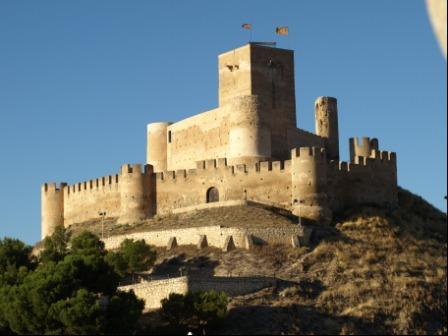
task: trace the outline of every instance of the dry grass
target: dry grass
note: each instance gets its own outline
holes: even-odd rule
[[[151,272],[155,275],[203,274],[226,276],[274,276],[282,280],[277,286],[231,300],[229,317],[226,325],[215,332],[226,334],[375,334],[447,334],[446,300],[447,288],[447,245],[446,216],[419,197],[400,188],[400,207],[393,211],[369,207],[348,210],[338,216],[330,228],[317,232],[317,239],[312,247],[296,249],[280,245],[257,247],[253,251],[237,250],[226,253],[214,248],[199,250],[194,246],[183,246],[170,251],[158,247],[158,261]],[[295,221],[284,215],[260,208],[240,207],[213,209],[155,218],[130,226],[117,226],[113,220],[105,220],[106,235],[170,228],[210,225],[235,226],[285,226],[294,225]],[[87,223],[92,231],[100,233],[102,225],[98,222]],[[80,226],[73,226],[74,233],[80,230]]]
[[[446,308],[447,280],[446,216],[420,198],[401,189],[400,194],[400,208],[391,213],[372,208],[352,209],[341,217],[335,225],[338,233],[319,242],[312,251],[303,255],[300,261],[303,270],[298,277],[291,277],[297,283],[284,289],[267,290],[233,300],[231,317],[232,325],[221,331],[227,333],[294,333],[317,334],[321,333],[342,334],[378,333],[403,334],[447,334]],[[289,258],[283,265],[284,269],[299,267]],[[248,328],[246,322],[255,319],[262,323]]]
[[[104,233],[105,237],[136,232],[143,232],[153,230],[184,228],[214,225],[220,225],[224,227],[276,227],[296,225],[297,221],[292,218],[285,212],[274,212],[260,206],[234,206],[230,207],[217,208],[193,211],[188,213],[174,214],[170,214],[162,216],[157,216],[137,223],[129,224],[117,224],[115,218],[108,218],[104,220]],[[80,231],[87,229],[101,236],[102,232],[102,224],[100,220],[93,220],[91,221],[75,224],[70,226],[70,230],[76,235]]]
[[[154,270],[162,273],[168,269],[175,273],[181,268],[193,273],[241,276],[260,275],[277,277],[284,280],[275,287],[232,299],[227,323],[216,333],[231,334],[330,334],[447,334],[446,308],[447,280],[446,216],[420,198],[401,189],[400,194],[400,208],[392,212],[368,207],[348,211],[338,217],[333,229],[326,230],[312,248],[295,249],[283,246],[270,246],[258,247],[254,251],[236,250],[226,254],[217,249],[198,250],[194,247],[181,247],[168,252],[160,248],[158,264]]]

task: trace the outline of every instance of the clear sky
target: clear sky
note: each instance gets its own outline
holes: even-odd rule
[[[279,47],[295,49],[298,127],[314,131],[313,103],[316,97],[325,95],[338,97],[341,153],[344,160],[348,159],[348,137],[353,136],[379,137],[381,149],[397,151],[399,184],[422,196],[445,212],[447,129],[446,63],[440,52],[430,25],[423,0],[345,1],[124,1],[32,1],[0,0],[0,237],[13,236],[32,244],[40,238],[40,185],[47,181],[64,181],[72,183],[117,172],[123,162],[145,162],[146,124],[155,121],[174,121],[217,107],[217,54],[247,43],[249,36],[240,26],[247,22],[253,24],[253,40],[278,41]],[[279,39],[273,34],[277,25],[289,26],[290,35]]]

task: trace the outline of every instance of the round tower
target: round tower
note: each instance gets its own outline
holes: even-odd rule
[[[316,134],[326,139],[326,145],[327,155],[328,159],[333,160],[339,160],[339,145],[338,124],[338,120],[337,99],[333,97],[322,96],[317,98],[315,102],[315,112]]]
[[[142,168],[140,164],[128,165],[130,164],[126,164],[121,167],[119,182],[120,186],[120,215],[118,221],[121,224],[132,224],[153,215],[153,194],[152,190],[153,186],[152,179],[153,169],[151,165],[144,165],[144,172],[142,172]]]
[[[263,108],[263,105],[259,97],[255,95],[246,95],[248,96],[234,97],[229,105],[230,124],[228,150],[228,161],[230,165],[239,164],[246,164],[269,159],[271,156],[271,134],[267,122],[268,119],[262,114],[267,110]]]
[[[331,211],[328,204],[327,187],[327,162],[325,149],[313,147],[300,147],[292,150],[291,157],[292,196],[292,212],[299,217],[314,221],[319,224],[328,224],[331,220]]]
[[[158,122],[156,123],[152,123],[147,125],[147,164],[151,164],[154,168],[154,172],[158,172],[167,170],[167,145],[168,141],[171,141],[170,136],[168,132],[168,126],[173,123],[167,122]]]
[[[359,163],[359,157],[370,157],[372,153],[372,150],[377,151],[379,148],[379,143],[377,138],[370,139],[369,137],[363,137],[359,140],[356,136],[355,138],[349,138],[350,160],[351,163]]]
[[[55,183],[46,183],[41,186],[41,238],[43,239],[53,233],[56,226],[60,225],[64,225],[64,205],[63,188],[68,184],[64,183],[61,183],[59,188]]]

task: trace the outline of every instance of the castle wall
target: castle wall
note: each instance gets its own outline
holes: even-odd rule
[[[290,210],[296,215],[323,223],[331,219],[331,212],[363,204],[376,204],[382,206],[395,206],[397,201],[396,153],[372,150],[370,157],[358,157],[358,163],[351,163],[326,160],[325,151],[321,148],[303,147],[292,151],[292,159],[284,161],[267,161],[249,165],[242,164],[234,166],[228,165],[226,159],[198,161],[195,169],[181,170],[152,173],[152,166],[147,165],[143,171],[141,165],[123,165],[119,175],[111,175],[67,186],[63,183],[59,189],[53,184],[45,184],[42,188],[42,236],[50,234],[55,226],[63,222],[65,226],[100,218],[99,212],[106,212],[106,217],[116,217],[120,223],[133,223],[156,214],[165,215],[183,208],[206,204],[210,188],[217,188],[219,202],[245,200]],[[224,238],[232,234],[237,245],[244,245],[244,234],[240,232],[223,232],[221,228],[219,235],[208,230],[199,232],[186,232],[178,237],[181,244],[198,243],[187,239],[196,240],[200,234],[210,236],[213,246],[222,246]],[[151,244],[165,244],[176,232],[167,231],[150,237]],[[259,238],[263,240],[272,241],[264,232]],[[281,239],[285,243],[289,238],[289,234]]]
[[[252,165],[246,165],[228,166],[225,159],[201,161],[197,162],[197,169],[172,171],[156,174],[156,210],[158,214],[168,213],[175,209],[207,202],[206,197],[209,188],[214,187],[218,189],[220,201],[245,199],[289,209],[291,200],[290,181],[290,161],[263,162]]]
[[[68,226],[72,224],[87,221],[93,219],[99,218],[98,212],[106,212],[106,217],[118,217],[120,214],[120,200],[119,175],[111,175],[78,183],[64,187],[64,226]]]
[[[195,162],[201,160],[218,158],[227,156],[227,152],[229,140],[229,116],[226,108],[218,108],[213,110],[196,115],[171,125],[167,128],[171,141],[167,145],[167,170],[186,169],[195,168]]]
[[[374,204],[386,207],[393,207],[397,205],[397,185],[396,156],[394,152],[380,151],[375,150],[370,157],[359,157],[359,163],[335,162],[337,161],[330,162],[327,176],[328,186],[331,208],[335,210],[357,206],[361,204]]]
[[[289,147],[290,149],[302,147],[325,147],[325,139],[315,134],[302,129],[291,129],[288,135],[289,139]]]

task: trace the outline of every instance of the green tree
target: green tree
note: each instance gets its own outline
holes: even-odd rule
[[[71,297],[66,300],[60,300],[50,306],[48,313],[48,320],[51,321],[49,327],[46,331],[47,333],[56,334],[85,335],[94,334],[99,330],[104,329],[106,321],[102,312],[103,309],[101,303],[97,296],[93,293],[81,288]]]
[[[126,276],[128,268],[128,265],[122,254],[119,252],[108,252],[106,256],[105,257],[106,262],[110,265],[119,276],[122,277]]]
[[[72,254],[89,255],[93,255],[95,254],[104,256],[107,253],[104,247],[104,243],[100,240],[98,236],[88,231],[84,231],[71,239],[71,246],[70,251]]]
[[[52,235],[44,239],[44,248],[40,255],[40,261],[45,262],[52,261],[57,262],[63,259],[67,255],[68,251],[68,244],[71,235],[69,231],[65,229],[62,225],[57,225]]]
[[[36,266],[35,258],[31,256],[32,248],[19,240],[10,238],[5,238],[0,240],[0,334],[7,334],[11,332],[7,320],[5,313],[7,309],[7,305],[9,301],[8,294],[11,287],[17,284],[21,284],[23,282],[29,271],[33,270]]]
[[[134,332],[139,318],[144,307],[144,302],[136,298],[134,293],[123,293],[117,290],[118,282],[118,276],[111,266],[104,260],[105,255],[104,246],[96,236],[84,233],[72,240],[72,248],[62,260],[58,261],[48,260],[42,263],[33,271],[27,273],[22,282],[0,287],[0,325],[6,331],[10,330],[19,334],[128,334]]]
[[[35,267],[35,263],[31,255],[32,248],[19,240],[7,237],[0,240],[0,279],[3,274],[7,272],[13,268],[18,269],[23,266],[30,270]]]
[[[37,266],[36,259],[31,254],[32,248],[17,239],[9,238],[0,239],[0,286],[7,285],[13,285],[22,282],[29,270],[33,270]]]
[[[168,298],[163,299],[161,302],[161,308],[160,313],[161,317],[171,325],[176,327],[188,325],[191,317],[191,312],[186,305],[185,295],[175,293],[171,293]]]
[[[117,273],[123,276],[126,274],[131,274],[136,272],[145,271],[149,269],[153,266],[156,259],[156,253],[151,246],[146,244],[144,240],[135,241],[131,239],[125,239],[120,245],[119,249],[115,252],[109,252],[106,260],[113,266]]]
[[[104,331],[108,334],[120,334],[127,333],[134,330],[144,308],[144,301],[137,298],[132,290],[131,292],[117,292],[112,296],[110,298],[108,302],[108,307],[106,316],[108,322]]]
[[[224,320],[227,315],[228,298],[226,294],[227,293],[212,290],[208,291],[202,291],[189,294],[193,297],[189,299],[193,305],[194,319],[197,325],[201,326],[202,329],[208,326],[215,326],[220,324]]]
[[[190,292],[185,295],[177,294],[171,294],[168,298],[161,301],[162,306],[161,311],[161,317],[171,325],[177,327],[200,329],[204,333],[206,328],[216,326],[224,320],[227,315],[228,297],[224,292],[219,292],[212,290],[208,291]]]

